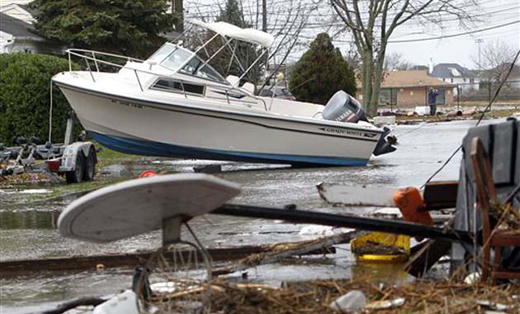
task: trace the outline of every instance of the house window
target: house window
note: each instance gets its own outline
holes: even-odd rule
[[[414,92],[412,91],[410,91],[410,96],[413,96],[414,94]]]
[[[450,82],[453,83],[454,82],[453,78],[450,78]]]
[[[174,80],[165,78],[162,78],[157,80],[157,82],[150,88],[157,90],[173,92],[183,92],[202,95],[204,94],[204,85],[199,85],[188,83],[182,83],[179,81]]]

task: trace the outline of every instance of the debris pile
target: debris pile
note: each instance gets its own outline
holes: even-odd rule
[[[396,287],[380,285],[366,281],[334,280],[323,281],[284,283],[279,287],[257,284],[234,284],[221,281],[212,282],[209,312],[214,313],[343,313],[350,311],[362,311],[368,313],[477,313],[488,311],[496,311],[493,313],[518,313],[520,309],[520,286],[510,285],[503,285],[491,286],[482,284],[472,285],[462,284],[446,281],[441,282],[419,281]],[[161,298],[163,304],[176,302],[175,298],[187,296],[183,294],[173,294],[169,299]],[[194,289],[192,294],[196,295],[198,291]],[[200,304],[204,301],[199,300],[194,302]]]

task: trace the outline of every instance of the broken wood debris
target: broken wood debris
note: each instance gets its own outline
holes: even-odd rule
[[[339,313],[329,306],[334,300],[350,291],[357,290],[361,291],[365,294],[367,301],[366,310],[379,313],[480,313],[487,309],[494,308],[500,308],[506,313],[518,313],[520,306],[520,299],[514,296],[520,294],[520,287],[513,285],[492,286],[481,284],[469,285],[446,281],[417,281],[399,286],[390,285],[380,286],[369,281],[347,280],[320,280],[308,282],[294,282],[284,283],[282,288],[262,285],[239,285],[216,279],[212,283],[210,306],[212,312],[235,313]],[[393,306],[381,306],[389,302]]]
[[[4,277],[21,275],[32,272],[51,271],[69,271],[94,270],[100,265],[103,265],[105,269],[115,267],[134,267],[139,264],[144,265],[156,251],[147,251],[143,252],[107,255],[77,256],[58,258],[50,258],[26,260],[10,260],[0,261],[0,274]],[[230,261],[242,259],[254,254],[260,254],[272,251],[273,244],[256,246],[244,246],[233,248],[210,248],[208,250],[214,261]],[[335,253],[335,249],[329,245],[328,248],[324,246],[302,252],[294,255],[321,254]],[[293,243],[285,243],[285,245],[293,245],[297,246],[299,242]]]
[[[338,234],[311,240],[291,243],[281,243],[273,245],[270,251],[253,254],[239,261],[235,264],[219,268],[213,270],[213,275],[216,276],[241,271],[246,269],[264,264],[276,262],[288,257],[302,255],[310,254],[314,252],[322,252],[325,250],[329,250],[333,245],[343,243],[349,243],[351,239],[367,233],[363,231],[353,231],[351,232]]]

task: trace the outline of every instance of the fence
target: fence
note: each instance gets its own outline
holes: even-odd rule
[[[500,84],[501,83],[485,81],[476,83],[464,83],[454,84],[453,88],[438,87],[437,104],[441,106],[446,105],[452,107],[456,106],[458,108],[464,106],[483,106],[488,104],[494,96]],[[381,90],[380,97],[380,105],[392,110],[401,109],[409,109],[418,106],[428,106],[427,94],[429,87],[424,86],[422,87],[415,87],[399,89],[400,88],[386,88]],[[520,80],[510,80],[503,85],[494,103],[495,108],[499,107],[520,106]]]
[[[456,84],[456,88],[454,90],[454,104],[458,106],[467,105],[477,105],[485,103],[485,104],[489,103],[494,96],[500,84],[501,83],[495,82],[484,81],[477,83]],[[520,105],[520,80],[510,80],[503,85],[494,103],[497,105]]]

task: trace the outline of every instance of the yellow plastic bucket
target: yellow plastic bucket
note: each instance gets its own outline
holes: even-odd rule
[[[407,260],[410,254],[410,236],[398,235],[380,232],[374,232],[367,235],[356,238],[351,241],[351,251],[355,254],[358,261],[363,262],[386,263],[399,263]]]

